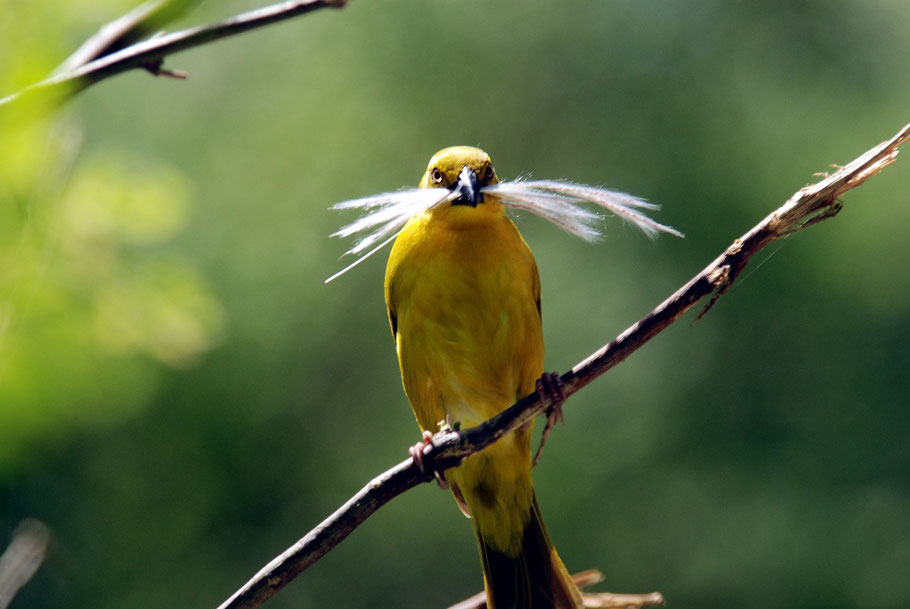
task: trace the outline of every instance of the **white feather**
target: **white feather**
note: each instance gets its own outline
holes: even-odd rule
[[[600,230],[601,216],[579,204],[591,203],[610,211],[641,229],[645,234],[652,238],[662,231],[683,238],[679,231],[654,221],[638,209],[657,210],[659,206],[627,194],[596,187],[555,180],[530,181],[517,180],[484,187],[480,192],[497,197],[505,206],[534,213],[567,231],[587,241],[595,241],[603,235]],[[344,255],[358,255],[357,260],[327,279],[327,283],[348,271],[392,241],[411,218],[447,201],[451,201],[456,195],[447,189],[431,188],[401,190],[333,204],[332,209],[360,209],[369,212],[331,235],[337,237],[359,236],[354,245]],[[361,253],[372,247],[366,254]]]
[[[623,219],[632,223],[653,239],[659,232],[666,232],[682,238],[682,233],[671,227],[658,223],[636,209],[658,210],[659,206],[625,193],[590,186],[555,180],[519,181],[507,182],[487,187],[483,191],[499,195],[504,204],[525,209],[561,226],[570,232],[588,240],[593,240],[573,229],[576,225],[581,224],[595,232],[595,240],[601,233],[593,226],[594,221],[588,218],[597,215],[576,204],[585,202],[593,203],[612,212]],[[554,200],[560,201],[562,205],[553,204],[527,207],[521,204],[541,195],[548,195],[550,199],[537,199],[543,203]],[[559,221],[553,220],[552,215],[558,216]]]
[[[601,219],[599,215],[575,204],[573,198],[527,187],[526,183],[515,181],[502,183],[484,188],[482,192],[496,196],[505,206],[534,213],[569,232],[587,241],[594,241],[602,236],[598,228]]]
[[[411,218],[454,196],[448,189],[411,189],[392,192],[337,203],[330,209],[354,209],[373,210],[365,215],[335,232],[330,236],[337,237],[347,237],[360,234],[353,247],[343,255],[360,255],[355,261],[337,273],[325,280],[325,284],[338,277],[378,251],[393,240]],[[381,240],[381,243],[365,254],[360,254]]]

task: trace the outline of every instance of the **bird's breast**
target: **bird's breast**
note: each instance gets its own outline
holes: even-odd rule
[[[541,374],[543,365],[543,343],[538,305],[539,281],[533,256],[512,222],[503,215],[491,222],[451,225],[426,215],[413,219],[397,239],[389,259],[386,290],[389,307],[397,317],[396,341],[405,389],[423,427],[433,429],[440,413],[469,427],[503,410],[519,396],[533,389],[534,380]]]

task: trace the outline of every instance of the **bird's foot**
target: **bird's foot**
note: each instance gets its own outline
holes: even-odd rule
[[[558,373],[545,373],[536,382],[536,390],[541,399],[550,399],[551,405],[547,411],[547,421],[541,437],[540,444],[532,462],[532,467],[538,463],[542,455],[542,451],[555,424],[564,420],[562,406],[566,400],[563,381]]]
[[[564,421],[562,406],[566,400],[563,381],[558,373],[544,373],[541,378],[536,381],[536,390],[543,400],[549,397],[553,402],[547,412],[548,424],[551,428],[555,423]]]
[[[409,448],[408,452],[422,473],[425,471],[423,459],[425,450],[427,446],[432,446],[433,433],[425,430],[422,435],[422,439]],[[434,470],[433,473],[438,485],[443,489],[449,489],[450,487],[443,473]]]

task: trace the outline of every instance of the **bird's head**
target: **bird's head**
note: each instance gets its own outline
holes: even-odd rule
[[[488,154],[477,148],[462,146],[444,148],[431,158],[427,170],[420,183],[420,188],[444,188],[458,195],[451,202],[451,206],[463,206],[474,208],[483,203],[485,199],[481,189],[499,182]]]

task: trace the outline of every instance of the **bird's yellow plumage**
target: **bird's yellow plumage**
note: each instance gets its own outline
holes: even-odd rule
[[[529,248],[494,194],[480,194],[480,188],[499,182],[487,154],[475,148],[455,147],[441,150],[431,160],[420,187],[449,189],[458,195],[413,217],[396,239],[389,258],[385,280],[385,294],[405,390],[421,429],[436,432],[441,421],[471,427],[493,416],[533,390],[543,371],[544,353],[540,311],[540,285],[536,264]],[[479,540],[489,607],[580,607],[580,596],[548,539],[539,514],[531,480],[530,430],[521,428],[444,474],[467,505]]]

